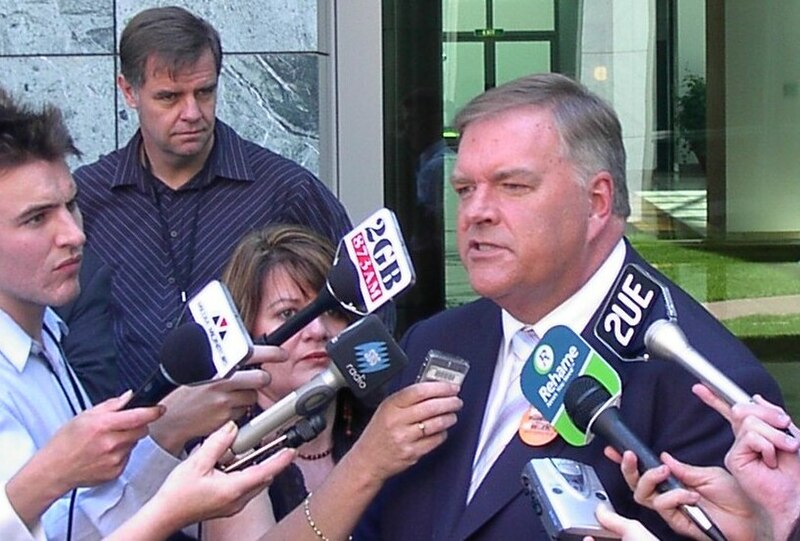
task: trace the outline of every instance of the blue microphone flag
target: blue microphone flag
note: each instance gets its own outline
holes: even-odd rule
[[[599,381],[616,400],[621,394],[621,381],[616,371],[586,341],[567,326],[559,325],[547,331],[525,363],[521,373],[520,381],[523,394],[569,445],[582,446],[588,443],[591,437],[577,427],[568,416],[563,405],[565,392],[570,383],[580,376],[589,375]]]

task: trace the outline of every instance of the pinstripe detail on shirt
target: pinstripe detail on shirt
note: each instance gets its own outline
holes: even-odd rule
[[[230,127],[217,120],[215,131],[215,145],[203,171],[176,192],[159,182],[154,183],[138,159],[141,137],[138,132],[125,147],[75,171],[74,175],[79,188],[78,201],[83,214],[88,243],[113,270],[113,296],[114,330],[122,388],[139,388],[158,363],[158,349],[183,308],[180,298],[180,274],[176,275],[164,238],[152,189],[155,184],[167,225],[178,270],[188,268],[188,258],[192,257],[192,270],[187,293],[191,296],[210,280],[219,276],[234,246],[246,232],[270,223],[301,223],[336,241],[352,227],[342,205],[314,175],[294,162],[239,137]],[[196,227],[195,254],[188,254],[192,227]],[[196,226],[193,222],[196,210],[198,218]]]

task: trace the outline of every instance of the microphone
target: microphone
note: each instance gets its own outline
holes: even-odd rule
[[[647,328],[644,339],[647,350],[651,355],[660,359],[676,362],[695,376],[704,384],[713,390],[715,394],[727,402],[729,406],[739,403],[748,403],[752,401],[751,397],[735,383],[712,364],[701,354],[691,346],[682,330],[673,322],[661,319],[656,321]]]
[[[585,446],[588,442],[586,432],[578,428],[564,411],[563,405],[565,392],[571,382],[581,375],[588,374],[601,381],[607,390],[617,398],[621,393],[622,385],[619,375],[607,361],[601,356],[580,336],[566,326],[558,325],[553,327],[544,334],[522,368],[520,382],[523,394],[568,444],[575,446]]]
[[[279,437],[260,448],[253,451],[231,463],[222,467],[222,471],[226,473],[239,470],[261,462],[283,448],[296,448],[318,436],[325,428],[327,424],[323,413],[317,413],[308,418],[303,418]]]
[[[281,399],[241,428],[231,447],[234,454],[240,454],[253,448],[267,435],[273,432],[292,419],[298,417],[307,417],[315,413],[331,402],[340,388],[348,387],[358,399],[362,399],[382,386],[407,364],[407,357],[377,316],[369,315],[348,327],[326,345],[327,352],[332,361],[326,369],[302,386]]]
[[[620,417],[616,401],[598,381],[589,376],[580,376],[571,383],[565,392],[564,405],[566,411],[577,427],[587,433],[599,434],[607,439],[617,451],[631,450],[637,455],[640,474],[661,464],[660,460],[625,424]],[[700,507],[693,505],[682,505],[681,510],[698,528],[715,541],[725,541],[724,535]],[[656,487],[661,492],[684,487],[677,479],[671,476]]]
[[[615,355],[623,362],[648,360],[643,354],[645,349],[644,336],[651,322],[660,319],[676,319],[677,315],[670,291],[653,276],[637,264],[629,263],[622,269],[616,282],[607,295],[593,330],[596,337]]]
[[[153,406],[179,386],[196,383],[210,379],[217,374],[212,358],[212,351],[205,331],[202,326],[194,322],[188,322],[177,327],[168,334],[159,351],[159,364],[156,369],[126,405],[125,409]]]
[[[269,345],[280,345],[325,311],[341,307],[350,312],[361,316],[368,315],[415,283],[415,272],[395,215],[386,207],[373,214],[344,236],[340,242],[331,268],[326,278],[326,282],[313,302],[294,315],[276,330],[255,340],[254,344]]]

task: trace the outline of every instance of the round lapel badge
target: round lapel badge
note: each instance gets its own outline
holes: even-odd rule
[[[543,446],[556,439],[557,433],[550,423],[545,419],[535,407],[531,406],[523,415],[520,423],[518,432],[520,437],[523,442],[530,446]]]

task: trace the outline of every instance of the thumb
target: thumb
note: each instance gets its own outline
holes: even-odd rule
[[[674,476],[687,487],[698,487],[709,481],[713,476],[713,468],[705,467],[699,467],[682,462],[666,452],[662,452],[660,458]],[[692,492],[695,489],[689,488]]]
[[[190,458],[195,461],[196,465],[203,470],[209,470],[214,467],[221,457],[226,453],[233,441],[237,432],[237,427],[231,420],[224,424],[224,425],[208,436],[200,447]]]
[[[602,504],[598,504],[595,510],[595,515],[601,525],[607,529],[615,533],[620,534],[624,531],[626,525],[629,520],[613,511],[609,506]]]
[[[128,390],[118,396],[108,399],[94,406],[92,409],[99,412],[109,412],[118,411],[124,408],[127,403],[129,402],[133,395],[133,390]]]

